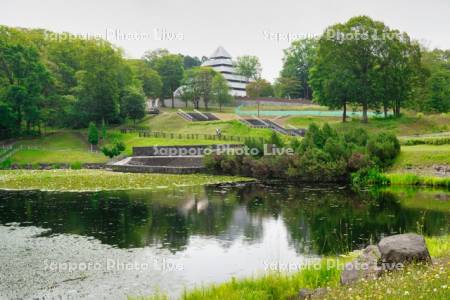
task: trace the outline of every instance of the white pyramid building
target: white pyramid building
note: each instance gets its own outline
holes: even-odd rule
[[[231,55],[222,47],[220,45],[209,58],[209,59],[202,63],[202,66],[205,66],[213,68],[216,71],[222,74],[227,81],[230,87],[230,91],[231,95],[241,97],[246,97],[246,86],[249,81],[248,81],[246,77],[236,74]]]

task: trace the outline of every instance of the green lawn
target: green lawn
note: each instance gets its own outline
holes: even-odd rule
[[[87,191],[110,190],[147,189],[174,188],[182,186],[190,186],[245,181],[253,180],[251,179],[242,177],[224,176],[213,176],[205,174],[174,175],[172,174],[151,174],[121,173],[97,170],[50,170],[46,171],[32,170],[5,170],[0,172],[0,189],[29,190],[33,189],[57,191]]]
[[[19,141],[15,146],[19,148],[10,158],[12,163],[23,164],[54,163],[72,163],[76,162],[85,163],[102,163],[107,161],[107,158],[100,152],[91,152],[90,147],[86,141],[82,133],[75,131],[66,131],[58,133],[54,133],[46,136]]]
[[[223,135],[239,136],[243,137],[247,136],[254,137],[269,137],[272,132],[270,129],[265,129],[251,128],[243,124],[236,120],[224,121],[198,122],[190,122],[183,119],[175,113],[164,113],[160,115],[148,118],[138,124],[141,127],[146,127],[153,131],[157,131],[177,133],[202,134],[215,134],[217,127],[221,129]]]
[[[318,126],[322,126],[326,123],[331,124],[329,125],[339,124],[342,120],[341,118],[331,117],[315,117],[310,116],[306,117],[290,117],[286,118],[283,122],[286,128],[289,125],[299,128],[308,128],[309,126],[310,125],[314,123],[318,125]]]
[[[413,146],[401,146],[401,152],[394,165],[391,169],[392,171],[401,170],[406,168],[423,167],[429,167],[435,165],[450,165],[450,145],[417,145]]]

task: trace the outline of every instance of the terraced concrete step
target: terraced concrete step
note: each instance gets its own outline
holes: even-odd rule
[[[205,167],[181,167],[159,166],[155,166],[133,165],[113,165],[112,170],[117,172],[138,173],[156,173],[179,174],[186,174],[197,173],[205,170]]]
[[[203,167],[203,156],[135,156],[130,159],[127,163],[128,165],[147,166],[151,166],[174,167]]]
[[[166,173],[183,174],[199,172],[205,170],[203,162],[203,156],[135,156],[126,158],[121,161],[115,163],[111,166],[113,171],[124,172],[154,173]]]

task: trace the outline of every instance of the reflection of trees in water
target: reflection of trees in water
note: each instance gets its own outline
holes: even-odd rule
[[[319,254],[337,254],[360,248],[372,242],[378,241],[382,236],[402,232],[417,232],[417,223],[424,219],[424,234],[433,235],[441,233],[441,229],[447,226],[448,215],[441,212],[429,211],[425,213],[423,210],[413,209],[401,206],[398,198],[393,194],[387,192],[376,195],[359,194],[348,191],[324,191],[307,195],[302,190],[297,190],[300,208],[291,206],[283,211],[283,216],[287,219],[286,223],[293,241],[295,241],[300,245],[304,245],[304,232],[299,225],[306,218],[311,236],[312,251]]]
[[[401,204],[397,195],[386,191],[382,192],[358,194],[351,191],[334,188],[300,188],[292,186],[251,184],[237,187],[199,187],[176,190],[79,193],[12,192],[0,192],[0,223],[18,222],[52,229],[52,233],[71,233],[96,237],[103,242],[125,248],[158,245],[172,251],[183,249],[188,243],[191,236],[197,235],[222,241],[224,248],[241,237],[248,243],[256,243],[262,239],[265,220],[282,218],[288,232],[290,244],[300,253],[336,254],[361,247],[372,240],[376,241],[384,234],[411,231],[416,231],[418,222],[423,225],[424,234],[432,235],[448,231],[449,223],[449,212],[412,208]]]

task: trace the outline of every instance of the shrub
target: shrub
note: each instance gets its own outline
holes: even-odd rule
[[[367,147],[369,155],[371,155],[377,164],[381,166],[381,167],[385,167],[391,165],[400,152],[400,142],[394,134],[388,133],[381,133],[376,135],[372,138],[370,138]]]
[[[283,147],[284,145],[284,143],[282,139],[279,134],[275,133],[277,132],[272,132],[271,136],[270,137],[267,141],[267,145],[268,144],[274,145],[278,147]]]
[[[257,149],[258,151],[258,153],[254,156],[257,157],[261,157],[264,153],[264,145],[265,141],[263,139],[255,138],[248,138],[250,139],[246,139],[245,143],[244,143],[246,147],[247,147],[250,149]]]
[[[295,180],[311,182],[336,182],[349,181],[351,172],[359,172],[352,178],[355,183],[362,185],[385,180],[377,173],[371,169],[389,165],[400,152],[400,144],[395,135],[384,133],[369,138],[365,130],[361,129],[348,130],[344,132],[338,132],[326,124],[320,129],[317,125],[312,124],[303,140],[291,139],[290,145],[295,151],[295,155],[263,156],[263,140],[254,138],[246,140],[246,147],[260,149],[258,154],[253,156],[239,155],[228,156],[215,154],[205,157],[205,165],[210,171],[228,174],[250,176],[263,179],[273,178]],[[277,134],[273,134],[266,142],[282,148],[282,139]]]
[[[12,165],[12,163],[11,159],[7,158],[9,159],[3,160],[5,161],[0,162],[0,169],[10,169]]]
[[[110,158],[112,158],[121,154],[125,149],[125,145],[121,142],[115,142],[114,145],[110,146],[107,145],[107,146],[102,147],[102,153]]]
[[[385,185],[389,183],[389,179],[381,173],[378,169],[374,168],[365,168],[353,173],[351,177],[352,185],[356,187],[361,187],[369,185]]]
[[[82,165],[81,162],[75,162],[70,164],[70,169],[74,170],[78,170],[82,169]]]
[[[359,170],[362,169],[368,168],[371,164],[371,162],[368,156],[368,155],[361,153],[357,152],[353,152],[347,162],[347,167],[350,172],[354,172]]]

